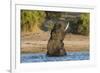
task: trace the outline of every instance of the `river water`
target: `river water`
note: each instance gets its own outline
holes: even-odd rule
[[[47,54],[43,53],[35,53],[37,54],[29,53],[21,54],[21,63],[27,63],[38,62],[42,62],[55,61],[65,61],[78,60],[89,60],[89,52],[67,52],[67,55],[66,56],[56,57],[49,57],[45,55]]]

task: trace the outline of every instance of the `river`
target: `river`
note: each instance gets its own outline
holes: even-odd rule
[[[26,63],[39,62],[43,62],[56,61],[65,61],[78,60],[89,60],[89,52],[67,52],[67,55],[66,56],[54,57],[49,57],[45,55],[47,54],[43,53],[37,53],[35,54],[31,53],[27,53],[21,54],[21,63]]]

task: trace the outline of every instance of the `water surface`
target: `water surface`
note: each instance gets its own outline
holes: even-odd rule
[[[67,52],[67,55],[66,56],[54,57],[49,57],[45,55],[47,54],[43,53],[35,53],[37,54],[29,53],[21,54],[21,63],[25,63],[38,62],[42,62],[55,61],[64,61],[77,60],[89,60],[89,52]]]

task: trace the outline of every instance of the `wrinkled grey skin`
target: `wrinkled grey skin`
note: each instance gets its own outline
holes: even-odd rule
[[[52,29],[50,34],[50,38],[47,45],[47,56],[62,56],[66,55],[66,52],[64,48],[64,44],[63,41],[65,36],[66,30],[65,32],[66,25],[64,24],[68,24],[62,20],[59,20],[59,21],[55,23],[53,29]]]

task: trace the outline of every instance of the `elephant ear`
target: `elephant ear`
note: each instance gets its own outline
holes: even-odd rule
[[[66,26],[64,31],[66,32],[69,27],[69,21]]]

